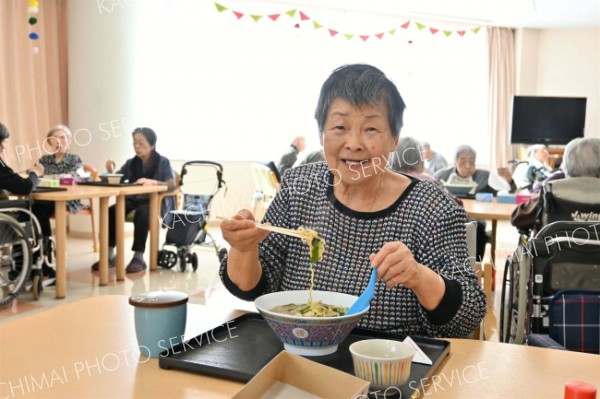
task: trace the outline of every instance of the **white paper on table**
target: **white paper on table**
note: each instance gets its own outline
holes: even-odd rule
[[[408,335],[403,342],[409,344],[414,347],[416,352],[412,361],[418,363],[429,365],[433,365],[432,361],[421,349]]]
[[[277,381],[269,388],[261,398],[262,399],[287,399],[291,398],[314,399],[322,399],[321,397],[313,394],[289,384],[287,384],[281,381]]]

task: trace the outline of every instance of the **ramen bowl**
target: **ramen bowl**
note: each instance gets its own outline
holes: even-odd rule
[[[361,312],[346,316],[322,317],[307,317],[282,314],[271,311],[275,307],[291,303],[298,304],[308,303],[309,297],[309,290],[301,290],[297,291],[285,291],[267,294],[256,299],[255,306],[287,350],[303,356],[323,356],[336,352],[339,344],[347,337],[353,328],[357,325],[361,318],[369,309],[368,307]],[[350,307],[359,297],[342,293],[323,291],[312,291],[313,301],[319,301],[328,305]]]
[[[105,174],[100,174],[99,176],[102,182],[116,185],[121,183],[121,180],[124,175],[122,174],[115,174],[103,173]]]

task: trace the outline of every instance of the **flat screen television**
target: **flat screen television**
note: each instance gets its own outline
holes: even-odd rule
[[[532,96],[513,96],[511,139],[511,144],[554,144],[559,145],[566,144],[573,139],[584,136],[584,130],[587,98],[575,97],[554,97]]]

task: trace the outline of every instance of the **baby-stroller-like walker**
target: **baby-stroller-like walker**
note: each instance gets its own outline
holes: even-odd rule
[[[42,276],[42,265],[45,261],[49,267],[54,267],[54,240],[50,237],[46,243],[42,237],[39,222],[33,213],[29,210],[30,200],[2,200],[0,206],[0,306],[10,304],[24,289],[28,288],[30,282],[34,300],[38,300],[43,289]]]
[[[214,239],[208,231],[208,222],[210,214],[210,204],[214,197],[226,183],[223,179],[223,166],[217,162],[196,160],[187,162],[182,167],[180,177],[180,189],[183,195],[183,203],[181,209],[170,212],[172,219],[171,223],[167,226],[168,230],[165,241],[158,255],[158,266],[171,269],[179,260],[181,272],[185,271],[187,262],[191,263],[194,272],[198,269],[198,256],[193,250],[195,245],[213,246],[220,262],[227,254],[227,249],[219,247]],[[206,190],[211,194],[194,194],[187,192],[195,189]],[[176,247],[176,252],[163,248],[167,245]],[[187,181],[184,189],[185,175],[188,175]]]

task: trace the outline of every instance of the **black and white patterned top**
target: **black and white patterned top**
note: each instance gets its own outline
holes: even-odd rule
[[[332,176],[325,161],[290,169],[285,175],[281,189],[269,207],[263,221],[294,230],[300,226],[316,230],[327,241],[322,261],[315,265],[315,289],[360,295],[368,283],[371,267],[368,255],[378,252],[386,242],[401,241],[411,250],[416,261],[430,268],[442,276],[446,286],[446,292],[439,306],[431,312],[423,308],[412,290],[400,285],[389,290],[381,280],[376,282],[376,292],[369,311],[361,320],[360,327],[414,335],[436,337],[465,337],[481,322],[486,310],[486,299],[468,260],[465,225],[465,211],[435,185],[430,182],[413,179],[410,185],[391,207],[377,212],[359,212],[351,210],[337,200],[333,192]],[[242,299],[251,300],[263,294],[276,291],[310,289],[309,251],[307,246],[299,239],[278,234],[271,234],[259,245],[259,258],[263,271],[260,283],[252,291],[240,291],[226,274],[227,260],[223,260],[220,271],[221,278],[228,290]]]
[[[68,174],[72,176],[76,176],[76,171],[83,166],[81,157],[77,155],[69,153],[65,153],[63,159],[57,162],[53,154],[44,155],[39,159],[39,163],[44,167],[44,175],[57,175]],[[80,200],[67,201],[67,208],[69,212],[73,214],[77,212],[84,207]]]

